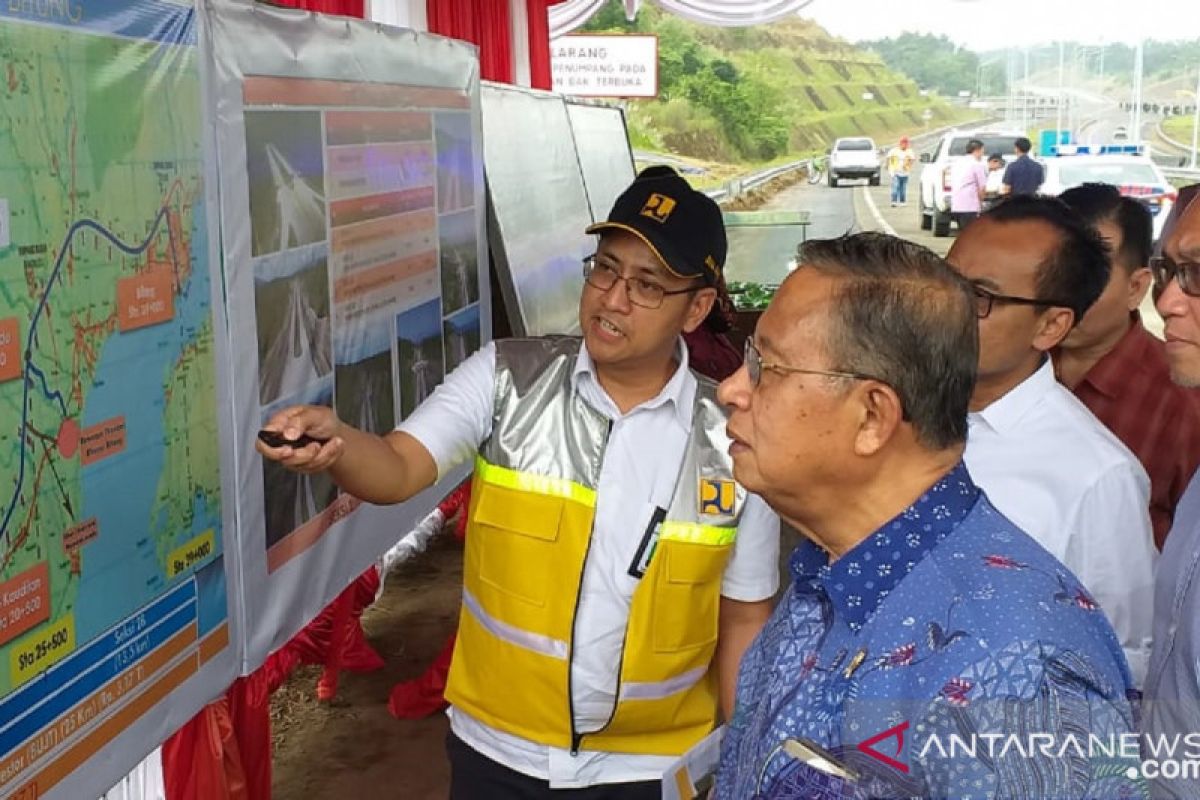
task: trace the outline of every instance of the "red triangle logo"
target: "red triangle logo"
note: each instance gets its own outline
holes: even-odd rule
[[[881,732],[874,736],[857,744],[857,749],[869,756],[905,774],[909,772],[908,765],[900,761],[895,757],[900,755],[904,746],[904,733],[909,727],[909,722],[905,721],[900,724]],[[889,755],[875,749],[875,745],[893,738],[897,740],[894,755]]]

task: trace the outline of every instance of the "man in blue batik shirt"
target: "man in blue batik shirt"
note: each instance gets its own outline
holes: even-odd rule
[[[721,799],[855,797],[1094,798],[1141,797],[1130,674],[1116,637],[1097,605],[1070,572],[990,504],[961,462],[978,353],[974,300],[969,285],[927,249],[881,234],[860,234],[805,245],[800,267],[785,281],[747,346],[746,365],[720,387],[720,399],[731,407],[728,429],[737,479],[807,536],[790,561],[794,581],[740,665],[735,712],[725,733],[715,791]]]

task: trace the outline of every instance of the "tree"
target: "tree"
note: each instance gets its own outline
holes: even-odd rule
[[[894,39],[890,38],[862,44],[877,52],[888,67],[913,79],[920,87],[935,89],[943,94],[954,95],[961,91],[974,91],[979,58],[975,54],[957,46],[948,37],[906,32]]]

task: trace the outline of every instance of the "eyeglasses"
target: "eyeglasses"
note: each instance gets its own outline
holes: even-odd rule
[[[1200,297],[1200,263],[1190,262],[1176,262],[1168,256],[1152,257],[1149,264],[1154,284],[1154,289],[1156,296],[1165,291],[1172,278],[1176,280],[1184,293],[1193,297]]]
[[[878,380],[872,376],[854,372],[814,369],[795,367],[779,363],[763,361],[761,354],[754,343],[752,338],[748,337],[745,341],[744,350],[744,362],[747,368],[752,387],[757,387],[760,381],[763,370],[773,371],[783,374],[798,373],[857,380]]]
[[[702,287],[694,287],[676,290],[668,290],[656,283],[639,278],[622,276],[612,264],[600,261],[594,254],[583,259],[583,275],[586,283],[594,288],[604,292],[610,291],[618,281],[625,281],[628,297],[632,304],[649,309],[656,309],[662,306],[664,297],[692,292]]]
[[[974,294],[976,303],[976,316],[980,319],[986,318],[991,314],[994,305],[998,303],[1002,304],[1051,307],[1051,306],[1071,308],[1073,304],[1063,301],[1048,299],[1028,298],[1004,295],[995,293],[976,284],[972,284],[972,290]]]

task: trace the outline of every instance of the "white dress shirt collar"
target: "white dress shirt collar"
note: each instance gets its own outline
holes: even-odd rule
[[[974,412],[971,416],[986,423],[997,434],[1006,435],[1015,431],[1024,417],[1042,401],[1058,385],[1050,358],[1045,358],[1042,365],[1031,375],[1004,395],[980,411]]]
[[[685,431],[691,429],[697,383],[695,376],[690,371],[687,345],[681,335],[677,341],[676,357],[678,364],[676,371],[657,396],[638,405],[631,412],[638,409],[652,409],[668,403],[673,404],[676,418]],[[596,401],[597,409],[614,419],[622,416],[615,403],[601,385],[595,373],[595,366],[582,340],[572,376],[572,383],[575,390],[580,392],[583,384],[593,391],[584,391],[585,397],[592,401]]]

